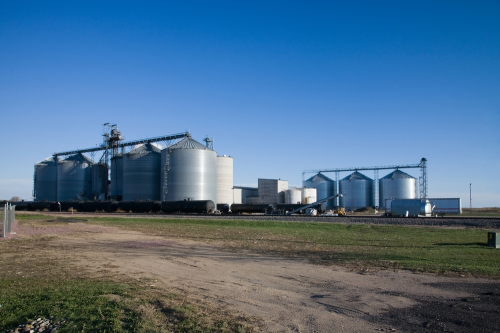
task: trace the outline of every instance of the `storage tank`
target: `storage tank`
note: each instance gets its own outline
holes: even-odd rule
[[[339,181],[339,192],[343,195],[340,199],[340,206],[349,209],[356,209],[373,206],[373,180],[357,171]]]
[[[293,188],[292,188],[285,191],[285,204],[300,204],[302,201],[302,193],[301,189]]]
[[[301,193],[301,203],[304,204],[309,204],[313,203],[317,201],[317,192],[316,188],[311,188],[303,187]]]
[[[84,198],[91,199],[92,195],[92,166],[94,163],[91,159],[80,153],[79,154],[73,155],[64,160],[58,161],[57,178],[57,201],[79,200]]]
[[[122,200],[126,201],[143,200],[159,200],[160,188],[160,163],[161,153],[159,148],[148,143],[135,148],[123,156],[123,177]]]
[[[121,154],[111,158],[111,175],[110,194],[112,200],[121,201],[123,192],[123,155]]]
[[[233,158],[225,155],[223,156],[217,156],[217,204],[226,204],[231,205],[233,202]]]
[[[416,199],[417,179],[411,176],[406,173],[399,170],[396,170],[391,173],[385,176],[379,180],[379,206],[385,208],[386,199]]]
[[[92,166],[92,194],[94,198],[102,200],[106,199],[108,192],[108,167],[103,163],[97,163]]]
[[[430,201],[425,199],[396,199],[392,201],[391,208],[391,216],[400,216],[417,217],[418,215],[425,216],[431,216],[432,212],[432,207]]]
[[[317,200],[321,200],[336,195],[336,182],[328,177],[320,173],[319,173],[303,182],[303,187],[316,188],[317,192]],[[336,206],[336,198],[325,203],[327,209],[331,209]]]
[[[58,157],[53,156],[48,158],[43,161],[36,164],[34,174],[34,200],[37,201],[47,200],[48,201],[57,201],[57,163],[60,161]]]
[[[160,175],[162,201],[201,200],[206,200],[217,201],[217,157],[215,152],[204,145],[190,138],[186,138],[181,141],[163,150],[161,154],[161,177]]]

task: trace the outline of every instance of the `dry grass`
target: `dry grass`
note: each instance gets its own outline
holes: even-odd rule
[[[471,209],[462,207],[462,215],[465,216],[474,216],[495,217],[500,217],[500,207],[495,207],[477,208],[473,208]]]

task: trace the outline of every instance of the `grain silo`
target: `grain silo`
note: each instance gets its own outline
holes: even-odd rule
[[[108,194],[108,166],[103,163],[97,163],[92,166],[92,196],[96,199],[100,199],[105,200]]]
[[[357,171],[339,181],[339,192],[343,195],[340,199],[340,206],[349,209],[356,209],[373,206],[373,180]]]
[[[223,156],[217,156],[217,204],[226,204],[230,205],[233,204],[233,158],[225,155]]]
[[[317,201],[317,192],[316,188],[311,188],[303,187],[301,193],[301,203],[304,204],[309,204],[313,203]]]
[[[317,200],[321,200],[336,195],[336,182],[328,177],[320,173],[319,173],[303,182],[303,187],[316,188],[317,192]],[[330,209],[336,206],[336,199],[325,202],[327,209]]]
[[[85,198],[90,199],[92,198],[92,166],[94,163],[91,159],[80,153],[79,154],[73,155],[64,160],[58,161],[57,178],[57,200],[60,201],[76,200]]]
[[[123,155],[121,154],[111,158],[111,179],[110,190],[111,200],[116,201],[121,201],[123,193]]]
[[[217,157],[215,152],[202,144],[190,138],[186,138],[181,141],[163,150],[161,154],[161,177],[160,175],[162,201],[201,200],[211,200],[215,203],[217,200]]]
[[[57,201],[57,164],[59,160],[58,157],[53,156],[48,158],[43,161],[36,164],[34,174],[34,201],[41,201],[45,200],[50,201]]]
[[[301,189],[293,188],[285,190],[285,204],[300,204],[302,200],[302,193]]]
[[[160,188],[160,162],[161,154],[160,149],[148,143],[136,147],[127,154],[123,155],[123,188],[122,197],[123,201],[146,200],[159,200]]]
[[[379,180],[379,206],[385,208],[386,199],[416,199],[417,182],[416,178],[411,176],[406,173],[399,170],[396,170],[391,173],[387,175]]]

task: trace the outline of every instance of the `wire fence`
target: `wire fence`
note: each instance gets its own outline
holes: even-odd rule
[[[15,218],[15,209],[16,205],[12,206],[12,204],[5,204],[3,208],[4,212],[3,231],[3,237],[5,238],[7,234],[10,234],[12,230],[12,226]]]

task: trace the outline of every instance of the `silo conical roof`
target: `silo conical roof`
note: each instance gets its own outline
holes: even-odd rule
[[[88,157],[82,154],[83,153],[80,153],[73,155],[61,161],[63,162],[68,161],[84,163],[94,164],[94,161]]]
[[[333,181],[333,180],[326,176],[320,173],[319,173],[306,180],[308,182],[320,182]]]
[[[55,156],[51,156],[35,164],[37,165],[44,164],[48,165],[49,164],[55,164],[60,161],[59,157]]]
[[[413,177],[406,173],[399,170],[396,170],[391,173],[387,175],[380,179],[415,179],[417,178]]]
[[[147,143],[136,147],[133,149],[128,153],[129,155],[138,154],[146,154],[150,152],[162,153],[161,152],[161,150],[155,146],[149,143]]]
[[[346,180],[350,181],[355,180],[365,180],[372,181],[372,179],[356,171],[341,180]]]
[[[167,148],[170,149],[192,149],[207,150],[211,150],[209,148],[193,139],[189,138],[184,138],[184,139],[177,143]]]

